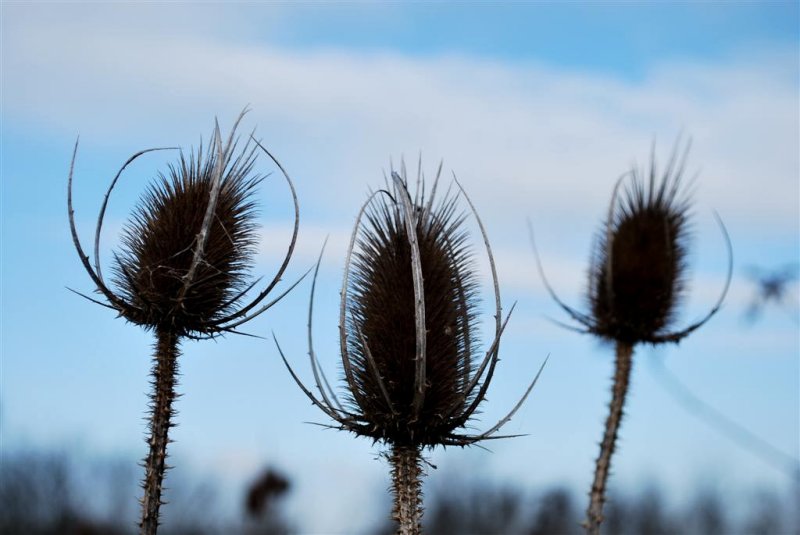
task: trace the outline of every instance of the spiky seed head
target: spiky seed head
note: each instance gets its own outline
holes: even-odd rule
[[[592,331],[604,338],[628,344],[652,341],[670,326],[684,288],[685,262],[689,238],[688,223],[689,198],[680,187],[685,154],[677,166],[674,155],[659,184],[656,184],[656,163],[652,161],[647,184],[642,172],[633,169],[620,200],[614,195],[608,221],[599,234],[590,272],[589,299],[594,324]]]
[[[235,147],[225,153],[214,150],[217,133],[212,137],[209,150],[204,152],[202,145],[187,158],[182,153],[177,165],[170,165],[167,175],[160,174],[143,195],[132,217],[124,227],[120,254],[116,255],[114,267],[115,283],[120,295],[133,305],[126,316],[129,321],[150,328],[164,328],[179,334],[204,334],[215,331],[209,324],[229,311],[236,302],[238,293],[244,288],[257,243],[256,205],[254,201],[255,187],[264,177],[252,174],[256,154],[247,143],[234,158]],[[214,200],[212,194],[216,177],[221,172],[219,190],[205,243],[195,269],[191,272],[207,209]]]
[[[421,446],[438,444],[460,424],[456,419],[473,398],[467,390],[476,330],[477,284],[471,253],[466,241],[463,214],[457,213],[455,197],[447,197],[429,212],[419,199],[414,202],[415,227],[423,283],[426,355],[424,401],[416,416],[413,407],[415,391],[417,313],[412,268],[412,246],[406,228],[406,215],[398,200],[379,196],[366,215],[366,221],[361,230],[348,284],[347,347],[355,379],[355,391],[349,393],[351,402],[365,425],[361,434],[392,444]],[[362,340],[365,341],[383,384],[379,383]]]

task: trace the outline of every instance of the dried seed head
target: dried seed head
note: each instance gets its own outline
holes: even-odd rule
[[[438,204],[433,203],[442,164],[427,200],[420,166],[417,191],[413,199],[408,191],[404,165],[402,175],[392,172],[392,186],[372,194],[359,212],[346,257],[340,306],[340,346],[348,399],[341,403],[325,377],[313,348],[312,316],[318,261],[312,284],[308,321],[309,357],[319,398],[304,385],[290,365],[273,334],[279,352],[292,377],[308,398],[343,429],[393,446],[393,451],[417,451],[424,446],[447,445],[467,446],[483,440],[505,438],[494,434],[515,415],[535,385],[544,364],[514,408],[490,429],[476,435],[458,434],[483,402],[499,358],[499,341],[511,312],[503,320],[499,286],[493,257],[485,228],[467,194],[456,181],[460,194],[451,196],[449,190]],[[494,290],[495,318],[493,341],[480,359],[475,359],[478,284],[464,226],[465,214],[458,212],[457,201],[462,194],[480,229],[489,263]]]
[[[234,159],[234,150],[222,151],[214,150],[219,137],[216,132],[206,153],[202,146],[186,158],[182,154],[177,165],[171,165],[167,176],[162,175],[149,187],[123,231],[121,253],[115,257],[114,274],[119,295],[132,305],[124,316],[130,321],[150,328],[162,327],[181,334],[206,334],[215,330],[212,324],[229,312],[246,283],[246,276],[252,263],[256,242],[254,190],[263,177],[251,174],[256,157],[253,149],[248,142]]]
[[[677,343],[703,325],[719,311],[727,293],[733,272],[733,252],[729,236],[721,219],[716,217],[725,241],[728,254],[727,277],[722,291],[716,303],[703,318],[680,330],[668,331],[685,288],[686,256],[689,238],[688,221],[690,200],[681,182],[689,146],[688,142],[679,158],[680,139],[676,144],[668,164],[658,184],[655,157],[652,157],[647,185],[641,172],[635,169],[620,179],[614,191],[607,221],[598,237],[590,266],[588,300],[591,313],[583,313],[564,303],[553,290],[546,278],[533,238],[532,226],[530,231],[538,269],[547,290],[556,303],[581,327],[564,326],[582,333],[588,333],[629,346],[642,342],[654,344],[669,342]],[[623,180],[629,176],[630,181],[619,203],[617,194]]]
[[[121,252],[115,255],[113,267],[116,292],[110,289],[102,275],[99,245],[108,201],[125,168],[145,153],[178,147],[151,148],[137,152],[124,163],[108,187],[98,216],[94,240],[94,261],[85,253],[76,229],[72,190],[74,168],[78,145],[76,141],[68,178],[67,201],[70,229],[74,245],[84,267],[104,301],[75,292],[90,301],[113,310],[133,323],[181,337],[207,339],[225,333],[242,333],[236,329],[269,309],[295,287],[305,275],[269,303],[262,303],[282,278],[295,247],[299,224],[299,208],[296,193],[289,175],[273,155],[251,135],[240,150],[236,130],[248,109],[244,109],[235,122],[226,142],[222,142],[218,123],[210,140],[208,154],[204,153],[202,145],[187,158],[183,156],[147,190],[123,231]],[[242,302],[259,281],[247,283],[246,279],[256,249],[255,188],[264,177],[252,173],[259,148],[279,168],[291,192],[294,215],[292,236],[285,256],[276,274],[257,295],[246,303]]]
[[[647,185],[641,172],[633,170],[622,200],[618,202],[616,191],[612,203],[607,224],[599,236],[590,272],[589,300],[595,333],[604,338],[630,344],[652,341],[664,333],[671,323],[684,288],[685,262],[689,237],[687,220],[689,200],[681,189],[681,174],[686,153],[679,161],[672,159],[661,179],[660,184],[656,184],[656,164],[652,162]]]
[[[350,393],[352,402],[372,429],[370,436],[397,444],[440,444],[458,425],[453,415],[462,413],[470,401],[467,378],[472,366],[471,348],[475,347],[477,288],[474,268],[463,225],[464,215],[457,212],[455,197],[446,198],[431,212],[420,201],[414,202],[411,222],[400,200],[382,196],[371,205],[360,233],[348,284],[347,348],[354,375],[356,391]],[[424,304],[424,339],[425,355],[424,384],[417,385],[417,323],[420,319],[415,294],[413,246],[407,231],[411,227],[416,234]],[[418,409],[414,407],[417,387],[424,389],[424,397]],[[396,189],[395,196],[409,194]]]

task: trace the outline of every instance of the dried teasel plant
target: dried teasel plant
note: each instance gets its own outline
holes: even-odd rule
[[[371,194],[358,214],[346,257],[339,322],[341,356],[347,390],[345,402],[340,402],[321,369],[312,345],[311,325],[316,274],[312,285],[308,323],[309,357],[318,393],[318,397],[302,384],[278,346],[281,356],[295,381],[314,404],[337,423],[329,427],[346,430],[389,446],[394,498],[393,516],[400,534],[419,534],[422,514],[421,501],[422,449],[438,446],[466,446],[488,439],[502,438],[494,434],[514,415],[537,382],[541,369],[512,411],[486,432],[473,435],[460,433],[484,399],[498,361],[499,341],[509,317],[502,319],[499,285],[491,248],[483,225],[469,197],[458,184],[482,233],[493,279],[495,303],[495,331],[493,341],[483,357],[477,360],[477,277],[464,223],[468,214],[458,210],[458,195],[448,191],[439,203],[434,202],[441,164],[429,198],[425,199],[424,179],[420,169],[414,198],[409,194],[404,166],[400,174],[393,172],[385,189]]]
[[[224,145],[217,123],[207,150],[201,145],[187,157],[182,153],[177,163],[150,185],[123,231],[120,252],[114,254],[112,283],[107,285],[101,270],[99,246],[103,222],[110,196],[124,169],[141,155],[161,148],[139,151],[127,160],[112,181],[105,195],[97,221],[94,243],[94,266],[82,248],[76,229],[72,199],[73,172],[78,145],[76,141],[68,178],[68,209],[72,238],[82,263],[104,301],[75,292],[93,302],[113,310],[130,322],[153,331],[156,338],[150,406],[148,454],[143,463],[145,468],[140,529],[142,534],[155,534],[159,523],[162,483],[166,468],[168,429],[173,426],[175,390],[178,368],[179,345],[182,339],[206,339],[227,333],[239,333],[237,328],[264,312],[289,292],[299,280],[270,302],[263,302],[280,280],[289,263],[296,242],[299,220],[299,207],[291,179],[277,160],[251,135],[242,147],[235,132],[246,111],[245,109],[235,123]],[[261,280],[249,281],[249,275],[257,242],[257,207],[255,199],[256,188],[265,177],[254,172],[258,149],[266,153],[281,171],[289,187],[294,207],[294,227],[288,250],[276,275],[264,289],[245,304],[246,296]]]
[[[537,252],[536,257],[538,269],[548,291],[557,304],[581,326],[565,326],[573,330],[594,335],[616,345],[616,358],[611,403],[592,484],[585,528],[589,534],[599,534],[605,497],[605,489],[629,383],[634,345],[642,343],[659,344],[670,342],[677,343],[707,322],[719,310],[727,293],[732,274],[732,249],[726,229],[718,215],[717,220],[724,237],[729,259],[726,282],[718,301],[702,319],[680,330],[669,330],[674,321],[677,307],[685,292],[686,255],[690,239],[689,228],[690,196],[682,181],[690,143],[679,153],[681,144],[679,139],[659,180],[654,145],[649,171],[634,168],[619,179],[614,189],[607,219],[598,237],[589,270],[588,313],[582,313],[567,305],[557,296],[548,282]],[[623,197],[619,199],[619,190],[625,178],[629,181]],[[532,229],[531,240],[536,253]]]

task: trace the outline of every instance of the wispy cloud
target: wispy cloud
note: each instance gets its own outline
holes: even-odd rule
[[[331,205],[331,192],[348,201],[345,213],[353,212],[369,184],[377,184],[390,155],[414,160],[422,152],[429,175],[443,156],[446,169],[453,169],[505,237],[520,235],[526,213],[542,221],[559,217],[586,226],[601,215],[613,182],[635,160],[646,162],[653,137],[657,138],[662,163],[680,130],[695,139],[690,171],[702,170],[697,189],[699,205],[768,230],[796,235],[798,216],[798,99],[791,50],[771,50],[723,64],[681,63],[654,65],[643,82],[629,83],[598,75],[576,73],[531,63],[502,63],[453,55],[416,58],[390,53],[344,50],[289,51],[270,46],[219,39],[213,32],[201,37],[156,25],[148,35],[92,31],[77,17],[54,20],[28,17],[7,29],[4,80],[6,116],[69,135],[79,129],[90,144],[95,139],[155,138],[152,142],[196,139],[198,124],[206,125],[209,112],[229,117],[248,102],[264,138],[296,173],[306,204],[318,213]]]

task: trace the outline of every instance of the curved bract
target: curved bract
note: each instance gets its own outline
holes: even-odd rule
[[[499,340],[504,328],[494,259],[481,221],[460,185],[458,194],[448,193],[439,201],[434,200],[438,173],[429,199],[425,198],[424,187],[411,198],[405,177],[393,172],[389,188],[370,195],[358,214],[345,264],[340,323],[342,361],[347,390],[344,404],[339,401],[319,368],[310,334],[314,286],[309,313],[309,339],[311,364],[320,397],[309,392],[289,366],[289,371],[309,398],[343,429],[395,446],[416,448],[439,445],[466,445],[492,437],[508,421],[531,391],[536,378],[511,413],[486,432],[472,436],[460,432],[484,398],[498,360]],[[477,358],[477,274],[464,223],[467,215],[458,208],[459,195],[464,195],[481,228],[494,282],[496,318],[494,338],[487,351]]]

